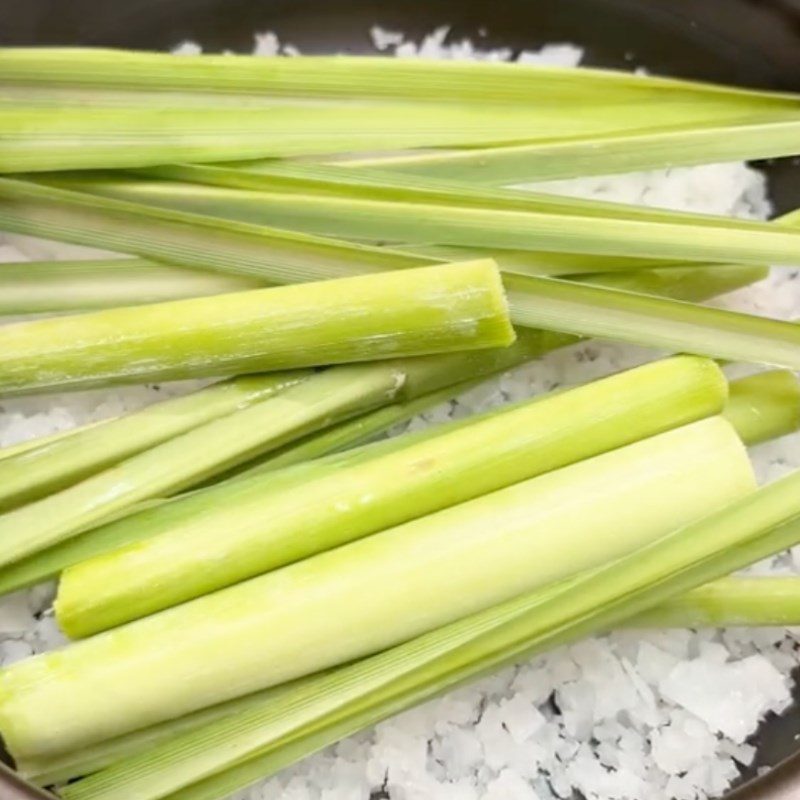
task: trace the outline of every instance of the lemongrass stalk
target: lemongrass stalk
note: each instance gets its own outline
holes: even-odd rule
[[[446,385],[466,374],[476,377],[502,371],[558,348],[572,344],[580,339],[571,335],[521,329],[516,343],[510,347],[494,351],[482,351],[456,356],[439,356],[439,367],[434,370],[433,358],[415,359],[413,370],[407,362],[400,367],[406,376],[403,396],[413,398],[399,405],[392,405],[339,424],[278,449],[244,470],[257,473],[298,463],[357,445],[420,410],[427,402],[426,398],[412,399],[424,393],[433,393],[432,402],[451,394]],[[138,526],[118,524],[89,531],[0,570],[0,594],[51,579],[64,569],[91,557],[142,538]],[[763,278],[766,270],[752,267],[716,267],[707,269],[692,268],[615,274],[587,277],[616,287],[658,292],[690,300],[701,300]]]
[[[779,627],[800,625],[800,579],[793,576],[723,578],[669,599],[634,617],[621,620],[622,628],[658,628],[749,627]],[[206,730],[224,719],[235,715],[241,719],[267,698],[272,702],[281,687],[231,701],[105,742],[90,748],[41,761],[31,760],[17,765],[23,776],[41,786],[47,786],[90,774],[168,742],[172,739],[193,731]]]
[[[38,499],[69,486],[141,452],[202,425],[253,405],[309,377],[309,370],[260,376],[241,377],[217,384],[188,395],[167,400],[112,420],[75,431],[69,435],[27,451],[0,459],[0,512]]]
[[[794,373],[784,370],[763,372],[731,383],[730,397],[724,413],[726,417],[737,429],[746,444],[753,445],[797,431],[800,427],[800,381]]]
[[[253,696],[250,709],[218,719],[114,765],[64,790],[66,800],[110,800],[121,793],[137,800],[214,800],[271,774],[333,742],[484,673],[589,634],[618,626],[654,607],[800,541],[800,473],[795,473],[616,561],[549,590],[523,596],[358,663]]]
[[[731,577],[712,582],[664,602],[628,621],[629,627],[680,628],[737,627],[772,627],[797,626],[800,622],[800,579],[792,576]]]
[[[408,267],[423,266],[433,262],[429,257],[290,232],[194,214],[165,210],[56,188],[28,181],[0,178],[0,229],[138,256],[177,266],[231,273],[275,283],[289,283],[327,279]]]
[[[140,108],[64,107],[55,109],[31,107],[24,104],[0,104],[0,173],[10,173],[154,166],[176,162],[208,162],[330,154],[357,151],[380,151],[431,146],[456,146],[499,143],[531,138],[533,129],[539,137],[569,135],[619,128],[619,108],[601,106],[595,114],[520,107],[391,105],[278,103],[258,108],[241,108],[232,113],[226,108]],[[692,102],[665,106],[657,112],[669,120],[690,117],[702,108]],[[761,112],[781,118],[792,112],[780,108]],[[735,112],[735,108],[720,111],[723,117]],[[713,120],[718,112],[708,110]]]
[[[539,314],[546,294],[570,294],[572,307],[580,309],[580,314],[590,311],[592,317],[602,317],[606,305],[640,309],[641,313],[632,313],[624,326],[618,314],[608,326],[598,319],[589,319],[586,327],[567,319],[555,326],[564,332],[609,335],[640,344],[660,347],[667,346],[722,358],[749,359],[784,366],[793,366],[797,355],[780,346],[782,341],[791,342],[798,332],[788,324],[708,309],[686,307],[676,304],[540,279],[508,275],[508,285],[515,295],[512,311],[514,321],[523,326],[536,326],[547,314]],[[178,223],[190,224],[192,247],[206,242],[202,232],[216,231],[208,250],[220,253],[221,231],[244,236],[251,247],[247,253],[252,257],[261,250],[257,271],[277,282],[298,281],[371,271],[406,265],[409,255],[295,234],[284,234],[282,257],[266,263],[265,247],[255,247],[255,239],[274,244],[279,238],[269,229],[178,212],[150,209],[147,214],[151,223],[156,219],[170,219],[171,230],[181,227]],[[18,196],[18,190],[44,196],[71,197],[80,210],[73,222],[78,225],[88,207],[94,205],[94,216],[108,214],[119,224],[118,211],[131,223],[130,210],[140,208],[135,204],[105,199],[100,209],[98,199],[57,189],[10,181],[0,182],[0,193],[14,184],[10,195]],[[237,247],[222,246],[229,258],[219,261],[213,252],[190,254],[171,239],[168,249],[178,262],[248,274],[254,269]],[[133,234],[150,243],[160,240],[151,228],[137,230],[126,223],[123,235],[129,243]],[[0,225],[25,215],[18,206],[0,205]],[[54,234],[52,226],[37,221],[29,231],[69,238],[69,234]],[[684,325],[682,318],[688,314],[703,322],[696,327]],[[741,335],[731,337],[728,326],[739,320]],[[658,314],[665,325],[650,326],[650,314]],[[69,215],[58,215],[58,231],[64,230]],[[345,252],[354,256],[352,260],[345,259]],[[74,201],[74,194],[82,199]]]
[[[721,123],[678,125],[643,124],[640,129],[630,129],[585,136],[565,137],[559,140],[455,150],[345,159],[335,162],[340,168],[394,171],[401,174],[462,181],[472,184],[498,186],[528,181],[535,182],[724,162],[797,155],[800,119],[743,118],[729,119]]]
[[[40,320],[0,327],[0,393],[17,394],[46,390],[242,373],[503,346],[514,341],[497,267],[489,260],[293,286],[288,286]]]
[[[405,176],[382,170],[347,170],[321,164],[270,159],[258,162],[244,162],[231,165],[170,165],[138,170],[121,178],[119,173],[71,173],[34,176],[36,181],[83,188],[108,186],[108,190],[136,192],[137,182],[132,177],[192,183],[197,185],[303,196],[309,194],[341,197],[356,200],[392,200],[396,202],[453,206],[461,208],[483,208],[498,211],[527,212],[680,224],[704,227],[749,230],[763,229],[763,222],[725,216],[643,206],[626,203],[515,189],[472,186],[461,182]],[[166,189],[163,181],[155,180],[149,186],[146,180],[141,190],[145,196],[155,192],[150,186]]]
[[[316,236],[108,198],[27,181],[0,179],[0,227],[6,230],[117,251],[176,265],[235,273],[277,283],[324,279],[429,264],[435,259],[431,256]],[[529,224],[532,216],[540,219],[536,250],[663,259],[668,265],[678,258],[702,263],[710,257],[762,264],[766,258],[787,264],[798,258],[800,232],[790,227],[748,222],[757,227],[734,229],[725,224],[725,235],[703,224],[646,224],[634,214],[626,219],[608,219],[605,211],[598,209],[574,216],[558,213],[524,216]],[[472,212],[471,208],[454,208],[460,214]],[[599,269],[609,269],[606,261]]]
[[[206,490],[217,495],[216,512],[209,512],[206,497],[193,496],[184,501],[186,513],[180,523],[162,523],[151,514],[148,538],[71,567],[62,574],[55,606],[60,627],[70,638],[83,638],[374,533],[606,451],[719,412],[727,395],[727,386],[719,369],[710,361],[685,357],[644,366],[579,388],[488,415],[455,428],[444,426],[432,437],[403,446],[403,437],[395,441],[400,449],[277,493],[270,491],[273,472],[249,482],[245,492],[237,482]]]
[[[407,179],[396,184],[378,181],[342,183],[327,171],[309,178],[307,171],[250,176],[258,191],[203,185],[207,181],[240,184],[242,174],[234,170],[194,167],[165,168],[166,174],[192,178],[200,183],[130,180],[118,177],[46,176],[46,185],[148,207],[259,224],[316,235],[417,245],[429,243],[488,249],[582,252],[604,255],[699,261],[729,260],[761,264],[765,259],[789,263],[800,258],[800,230],[762,222],[653,211],[631,212],[627,206],[557,198],[514,191],[464,191],[458,183],[409,188]],[[609,264],[596,267],[601,272]]]
[[[562,104],[565,97],[595,103],[622,96],[639,102],[660,101],[693,96],[708,103],[723,100],[795,108],[796,95],[653,76],[641,76],[619,71],[476,62],[440,62],[381,59],[359,56],[305,56],[290,62],[238,55],[206,55],[177,60],[169,54],[94,48],[4,48],[0,62],[0,94],[32,102],[64,99],[75,105],[84,92],[95,102],[116,101],[129,106],[137,102],[174,104],[178,97],[184,104],[241,103],[301,98],[333,101],[350,100],[407,101],[440,103],[505,103]]]
[[[0,732],[13,755],[25,758],[75,749],[378,651],[541,586],[614,559],[665,533],[661,509],[676,515],[671,523],[690,520],[752,490],[754,478],[740,441],[727,422],[712,418],[618,449],[405,524],[65,648],[6,668],[0,675]],[[45,708],[50,725],[39,724]]]
[[[348,366],[327,370],[254,405],[186,432],[50,496],[0,515],[0,565],[12,564],[30,554],[56,544],[100,523],[142,501],[180,491],[249,459],[330,424],[391,400],[402,384],[404,376],[392,363],[371,365]]]
[[[255,279],[166,266],[140,259],[119,258],[94,260],[0,263],[0,315],[16,315],[57,311],[79,311],[118,306],[159,302],[262,288],[265,284]]]
[[[800,368],[800,327],[791,323],[626,291],[555,279],[506,275],[504,279],[513,320],[519,325],[633,343],[733,360],[768,364],[796,369]]]
[[[494,351],[482,351],[456,356],[438,356],[439,366],[434,370],[433,358],[415,359],[413,369],[407,362],[400,367],[407,377],[402,396],[413,398],[399,405],[391,405],[301,439],[276,450],[247,469],[255,473],[298,463],[357,445],[421,410],[430,401],[435,402],[450,395],[447,386],[466,374],[478,377],[500,372],[557,348],[572,344],[579,339],[571,335],[521,329],[514,346]],[[761,279],[767,274],[764,268],[732,266],[726,267],[674,269],[586,276],[586,280],[601,281],[610,286],[664,294],[689,300],[703,300]],[[5,593],[52,578],[67,567],[140,538],[138,525],[125,526],[118,524],[89,531],[0,570],[0,593]],[[453,395],[459,389],[453,385]]]

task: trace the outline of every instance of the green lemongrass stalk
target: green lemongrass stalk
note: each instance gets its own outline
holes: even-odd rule
[[[797,626],[800,622],[800,579],[793,576],[760,576],[756,577],[731,577],[715,581],[661,603],[627,622],[629,627],[680,628],[735,627],[772,627]]]
[[[309,377],[309,370],[260,376],[240,377],[208,387],[188,395],[167,400],[112,420],[73,431],[68,435],[18,454],[0,458],[0,512],[28,503],[65,488],[145,450],[207,423],[253,405]]]
[[[52,109],[0,103],[0,173],[10,173],[154,166],[176,162],[210,162],[368,151],[388,151],[415,147],[484,145],[529,139],[536,130],[540,138],[613,130],[619,127],[619,108],[602,106],[594,113],[519,107],[448,106],[335,104],[279,103],[258,108],[240,108],[233,113],[227,108],[138,108],[64,107]],[[702,108],[694,102],[687,107],[666,105],[654,114],[680,120]],[[795,112],[784,109],[770,109],[758,112],[780,119]],[[736,111],[722,109],[723,118]]]
[[[254,279],[162,265],[142,259],[117,258],[111,259],[6,263],[0,264],[0,315],[17,315],[58,311],[79,311],[127,305],[143,304],[263,288],[264,283]]]
[[[622,628],[688,628],[745,626],[752,627],[779,627],[800,625],[800,578],[787,576],[772,577],[735,577],[723,578],[664,601],[640,614],[619,621]],[[206,733],[225,719],[243,719],[257,707],[265,708],[264,701],[273,702],[278,692],[285,691],[279,688],[240,698],[104,742],[93,747],[40,761],[33,759],[16,765],[23,776],[41,786],[48,786],[91,774],[148,751],[158,753],[163,744],[172,751],[170,741],[199,730]],[[163,761],[153,758],[159,770]],[[296,683],[289,691],[298,691]]]
[[[602,271],[613,266],[609,256],[629,256],[613,268],[640,268],[643,264],[630,256],[666,260],[718,261],[729,260],[749,263],[800,258],[800,230],[758,221],[654,211],[631,211],[627,205],[558,198],[510,190],[468,192],[459,185],[431,183],[429,187],[413,187],[413,180],[344,182],[335,177],[343,170],[281,171],[275,175],[263,173],[247,176],[258,190],[227,187],[244,181],[240,171],[190,166],[160,169],[169,176],[189,177],[194,183],[121,178],[117,176],[46,176],[46,185],[147,207],[271,226],[310,234],[381,242],[450,245],[493,253],[494,248],[512,251],[508,267],[517,271],[577,271],[573,260],[562,265],[535,251],[547,250],[581,252],[583,245],[578,239],[592,241],[591,254],[606,255],[606,263],[596,267],[584,262],[583,271]],[[418,255],[446,259],[450,254],[422,250]],[[532,250],[530,262],[513,251]]]
[[[796,431],[800,428],[800,381],[794,373],[784,370],[763,372],[731,383],[729,400],[724,413],[726,417],[737,429],[746,445],[754,445]]]
[[[0,393],[19,394],[47,390],[231,374],[505,346],[514,340],[498,270],[490,260],[435,267],[264,289],[39,320],[0,327]]]
[[[195,495],[184,501],[185,517],[176,525],[172,512],[166,526],[150,514],[148,538],[69,568],[62,574],[55,606],[60,627],[70,638],[83,638],[374,533],[524,480],[719,412],[727,395],[727,385],[718,367],[711,361],[685,357],[648,365],[575,389],[492,413],[462,425],[438,427],[432,437],[403,446],[403,437],[395,440],[399,449],[281,492],[269,491],[274,472],[249,482],[244,492],[238,482],[206,490],[217,495],[216,511],[209,512],[207,498]]]
[[[645,122],[640,129],[630,129],[584,136],[564,137],[557,140],[455,150],[353,158],[334,161],[341,169],[379,169],[408,175],[464,181],[473,184],[496,186],[533,181],[545,181],[713,163],[797,155],[800,119],[775,119],[744,116],[740,119],[728,119],[720,123],[691,123],[687,125],[653,125]]]
[[[252,697],[249,709],[218,718],[119,763],[63,790],[67,800],[111,800],[121,794],[135,800],[215,800],[276,772],[323,747],[456,686],[512,662],[621,624],[700,586],[797,543],[800,538],[800,473],[796,473],[651,543],[614,562],[548,590],[526,595],[357,663]]]
[[[667,530],[751,491],[754,478],[740,440],[728,423],[714,417],[607,453],[405,524],[62,649],[9,667],[0,673],[0,730],[12,754],[24,758],[75,749],[373,653],[526,592],[614,559],[664,534],[662,510],[674,515]],[[45,708],[50,725],[39,724]]]
[[[579,69],[481,62],[443,62],[395,60],[358,56],[304,56],[291,62],[238,55],[203,55],[177,60],[169,54],[94,48],[4,48],[0,62],[0,96],[31,102],[79,102],[81,98],[132,105],[136,102],[174,104],[177,98],[187,105],[232,102],[241,103],[286,99],[408,101],[442,103],[521,104],[562,104],[566,98],[596,104],[618,96],[641,102],[662,102],[690,97],[713,104],[716,100],[795,109],[796,95],[598,69]],[[647,118],[644,108],[639,115]]]
[[[143,501],[176,493],[238,464],[341,419],[390,401],[402,385],[404,376],[394,362],[383,364],[341,367],[325,371],[256,404],[181,434],[61,491],[0,516],[0,565],[7,565],[86,530]]]
[[[506,275],[504,279],[513,320],[519,325],[633,343],[733,360],[768,364],[796,369],[800,369],[800,327],[791,323],[647,295],[556,279]]]
[[[256,473],[291,465],[361,444],[420,411],[427,405],[453,396],[458,390],[454,385],[451,391],[446,387],[467,373],[475,377],[499,372],[579,340],[576,336],[521,329],[516,343],[510,347],[494,351],[478,351],[457,356],[440,356],[437,369],[432,369],[434,358],[416,359],[413,371],[407,363],[403,368],[406,379],[403,396],[413,399],[370,412],[277,449],[248,470]],[[147,526],[119,524],[97,528],[42,551],[0,570],[0,593],[5,593],[53,578],[64,569],[99,554],[140,539]],[[689,300],[702,300],[764,278],[767,269],[751,267],[714,267],[658,270],[585,277],[614,287],[660,293]]]
[[[430,264],[436,257],[294,232],[108,198],[27,181],[0,179],[0,227],[6,230],[122,252],[170,264],[228,272],[278,283],[307,281]],[[703,263],[710,257],[762,264],[767,257],[784,264],[798,259],[800,232],[791,227],[749,222],[739,230],[724,224],[725,232],[714,232],[703,223],[651,225],[632,211],[630,219],[608,219],[603,205],[576,217],[560,213],[524,214],[527,224],[533,216],[540,220],[536,250],[656,259],[672,264],[676,258]],[[470,214],[472,208],[453,208],[459,214]],[[599,266],[601,271],[611,267],[607,260]]]

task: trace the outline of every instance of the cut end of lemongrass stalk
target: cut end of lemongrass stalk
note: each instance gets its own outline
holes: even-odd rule
[[[730,382],[729,400],[724,412],[725,416],[734,426],[746,444],[753,445],[797,431],[800,427],[800,381],[795,373],[785,370],[773,370]]]
[[[0,327],[0,394],[27,394],[51,390],[254,372],[507,346],[515,340],[499,270],[491,260],[485,260],[304,284],[39,320]]]

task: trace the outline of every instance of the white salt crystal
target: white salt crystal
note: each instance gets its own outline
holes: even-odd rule
[[[487,786],[486,793],[482,796],[487,800],[539,800],[532,785],[509,770],[505,770]]]
[[[678,663],[661,685],[661,691],[669,699],[690,711],[702,720],[714,731],[720,732],[737,742],[743,741],[755,728],[763,714],[772,709],[783,707],[790,699],[787,681],[763,656],[753,656],[741,661],[724,664],[702,659]]]

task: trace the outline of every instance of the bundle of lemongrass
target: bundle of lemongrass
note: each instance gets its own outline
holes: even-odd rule
[[[791,216],[769,224],[563,198],[497,187],[513,182],[800,152],[800,97],[646,77],[486,63],[412,62],[356,58],[196,58],[81,50],[0,50],[0,229],[110,250],[121,258],[0,266],[0,313],[72,312],[0,327],[0,395],[193,377],[227,377],[203,390],[106,422],[0,451],[0,592],[61,577],[54,609],[64,633],[80,642],[0,670],[0,731],[21,772],[44,786],[83,777],[60,790],[68,800],[215,800],[339,738],[506,662],[614,625],[782,624],[800,621],[800,586],[795,579],[742,579],[726,575],[800,540],[798,475],[756,491],[745,447],[800,428],[800,331],[794,324],[700,306],[698,302],[761,279],[769,262],[800,266],[800,230]],[[576,388],[419,433],[373,442],[394,425],[480,381],[586,336],[598,336],[686,353]],[[728,385],[717,364],[704,356],[780,367]]]

